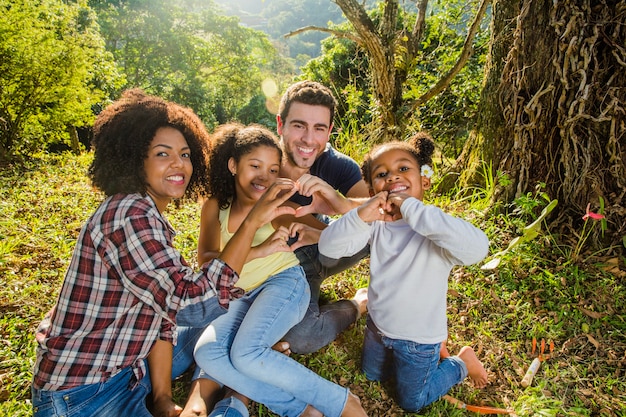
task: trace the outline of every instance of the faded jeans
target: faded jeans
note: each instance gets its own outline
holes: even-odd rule
[[[103,382],[56,391],[40,390],[31,388],[34,417],[64,417],[81,416],[114,417],[124,416],[143,417],[151,417],[145,402],[146,397],[151,391],[150,374],[146,374],[136,385],[134,374],[130,367],[126,367],[117,374]],[[173,352],[172,378],[176,378],[186,371],[193,363],[193,349],[203,329],[195,328],[184,328],[178,327],[178,340]]]
[[[464,380],[468,374],[467,366],[459,357],[453,356],[440,360],[439,356],[441,344],[421,344],[411,341],[388,338],[379,331],[369,316],[365,332],[362,356],[362,369],[367,379],[375,381],[384,381],[391,378],[395,378],[398,405],[405,410],[411,412],[416,412],[435,401],[448,392],[450,388]]]
[[[306,275],[311,294],[310,304],[302,321],[293,327],[285,336],[283,340],[288,342],[293,353],[306,354],[314,352],[329,344],[342,332],[357,320],[358,312],[356,305],[350,300],[341,300],[328,304],[320,306],[319,303],[321,283],[328,277],[343,271],[355,265],[369,254],[369,244],[355,255],[335,260],[319,255],[318,244],[298,248],[295,252]]]
[[[246,293],[243,297],[231,302],[227,313],[214,320],[201,335],[195,350],[196,362],[208,376],[233,389],[256,402],[264,404],[275,413],[284,416],[295,417],[301,415],[308,403],[329,417],[340,416],[348,397],[348,390],[323,378],[291,358],[272,349],[273,345],[280,340],[284,334],[304,316],[309,300],[309,291],[301,266],[295,266],[271,277],[259,287]]]

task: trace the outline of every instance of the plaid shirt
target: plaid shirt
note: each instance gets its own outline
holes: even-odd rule
[[[159,212],[151,199],[137,194],[112,196],[106,199],[83,227],[80,235],[56,305],[46,316],[37,330],[38,344],[33,383],[36,389],[58,390],[105,381],[126,367],[132,367],[137,381],[145,375],[144,360],[158,338],[176,343],[175,321],[176,313],[186,305],[202,302],[214,296],[230,297],[230,289],[239,277],[228,265],[218,259],[203,265],[201,272],[194,272],[172,245],[174,230]]]

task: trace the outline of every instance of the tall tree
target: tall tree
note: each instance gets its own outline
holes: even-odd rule
[[[93,14],[85,4],[55,0],[20,0],[16,1],[0,0],[0,159],[9,159],[17,154],[27,154],[52,142],[69,141],[75,126],[89,125],[93,117],[92,106],[102,102],[108,91],[113,89],[118,78],[111,56],[106,51]]]
[[[91,4],[97,11],[108,49],[112,52],[127,78],[128,82],[123,88],[140,87],[149,92],[188,106],[194,109],[207,124],[227,121],[235,116],[236,112],[261,91],[262,80],[270,74],[280,76],[285,73],[286,66],[263,32],[240,26],[238,18],[222,16],[213,3],[194,0],[175,2],[164,0],[141,1],[135,0],[91,0]]]
[[[469,132],[473,127],[483,79],[484,62],[489,40],[489,30],[483,30],[476,34],[472,55],[463,68],[443,91],[421,105],[407,123],[409,131],[426,129],[436,138],[441,152],[448,158],[457,158]],[[371,118],[371,80],[369,76],[369,60],[363,49],[351,40],[332,36],[322,42],[323,52],[321,56],[310,61],[301,68],[303,77],[321,82],[333,89],[340,98],[338,110],[338,128],[364,126],[369,126]],[[419,55],[415,69],[411,71],[402,87],[405,103],[422,96],[431,86],[435,85],[443,73],[454,65],[463,46],[468,7],[462,2],[450,1],[431,11],[422,38]],[[399,12],[398,25],[404,26],[415,19],[415,11],[407,8]],[[374,24],[378,25],[380,14],[376,8],[370,15]],[[344,23],[333,28],[340,31],[350,29],[350,23]],[[367,137],[370,129],[362,129]]]
[[[407,79],[419,64],[421,44],[425,30],[428,0],[414,0],[418,11],[416,19],[403,25],[399,24],[399,0],[383,0],[378,4],[381,9],[380,19],[376,25],[361,2],[354,0],[331,0],[339,6],[352,27],[349,31],[310,26],[291,32],[288,37],[310,30],[317,30],[330,33],[338,37],[351,39],[367,54],[369,62],[375,113],[369,135],[373,141],[380,142],[403,136],[409,119],[421,105],[445,89],[464,66],[472,53],[472,43],[489,4],[488,0],[481,0],[468,31],[463,48],[456,63],[427,91],[419,97],[406,96],[404,88]]]
[[[493,8],[492,44],[478,123],[457,163],[457,170],[463,173],[460,179],[462,186],[480,181],[481,171],[478,167],[481,160],[493,161],[493,169],[505,174],[509,179],[493,197],[498,201],[506,203],[533,190],[538,183],[545,183],[545,193],[559,200],[558,214],[552,219],[552,230],[579,239],[587,203],[596,212],[604,204],[607,223],[606,234],[597,226],[593,240],[605,247],[621,248],[626,232],[626,80],[626,3],[606,0],[595,1],[551,0],[495,0]]]

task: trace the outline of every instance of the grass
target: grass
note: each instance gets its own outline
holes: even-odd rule
[[[452,389],[449,394],[468,403],[512,408],[518,416],[626,416],[626,295],[624,258],[598,258],[585,253],[584,262],[565,259],[561,239],[544,230],[539,237],[512,250],[495,270],[485,271],[476,266],[455,269],[451,275],[448,300],[449,330],[448,348],[453,354],[465,345],[472,345],[488,370],[490,383],[485,390],[475,390],[467,381]],[[0,416],[31,416],[29,401],[31,370],[34,360],[34,331],[42,317],[55,301],[81,225],[103,197],[91,188],[85,174],[91,155],[40,155],[23,168],[4,168],[0,178],[0,369]],[[360,348],[364,323],[363,319],[318,353],[295,358],[325,377],[348,387],[359,395],[370,416],[458,416],[475,415],[439,400],[416,415],[405,413],[394,404],[391,388],[365,380],[359,370]],[[492,242],[491,253],[504,249],[528,219],[502,215],[484,218],[482,207],[473,208],[470,201],[452,204],[449,197],[427,196],[427,200],[471,221],[486,231]],[[200,205],[187,203],[167,213],[177,231],[176,244],[188,261],[194,264]],[[328,299],[351,297],[356,289],[366,285],[368,273],[365,260],[358,266],[326,281],[322,290]],[[520,381],[531,360],[531,337],[555,341],[554,356],[542,364],[531,386],[522,389]],[[273,416],[266,408],[253,403],[250,415]],[[177,396],[183,401],[187,384],[184,379],[176,384]]]

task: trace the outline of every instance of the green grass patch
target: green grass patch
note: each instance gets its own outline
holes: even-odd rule
[[[472,345],[488,370],[490,383],[485,390],[476,390],[467,381],[453,388],[449,394],[469,404],[509,407],[519,416],[626,416],[626,274],[622,259],[605,259],[582,252],[576,261],[566,258],[568,252],[544,229],[534,240],[521,244],[508,252],[497,269],[486,271],[474,266],[455,269],[450,277],[448,301],[449,333],[448,347],[452,355],[465,345]],[[92,189],[85,174],[92,155],[41,155],[31,160],[27,166],[4,168],[0,178],[0,332],[0,416],[31,416],[29,400],[34,356],[34,331],[46,311],[54,304],[81,226],[102,199],[102,195]],[[315,354],[294,357],[299,361],[326,378],[348,387],[361,398],[370,416],[454,416],[475,415],[440,400],[416,414],[405,413],[394,404],[391,387],[365,380],[359,369],[364,322],[363,318],[330,345]],[[522,228],[533,220],[518,213],[485,217],[483,196],[489,190],[480,190],[480,197],[459,202],[448,196],[426,196],[427,200],[475,223],[487,233],[492,242],[491,254],[503,250]],[[167,216],[177,230],[176,245],[191,264],[195,265],[200,205],[194,202],[186,202],[171,208]],[[367,261],[326,281],[323,286],[323,295],[328,299],[349,298],[368,281]],[[522,389],[520,382],[532,359],[531,343],[532,337],[555,341],[554,356],[542,364],[530,387]],[[176,384],[176,399],[183,402],[189,382],[183,379]],[[265,407],[253,403],[250,408],[252,416],[273,416]]]

